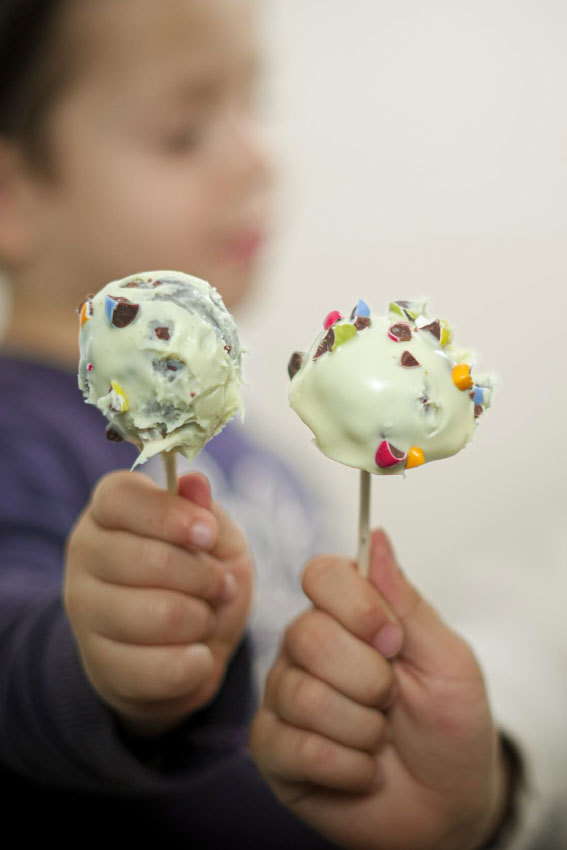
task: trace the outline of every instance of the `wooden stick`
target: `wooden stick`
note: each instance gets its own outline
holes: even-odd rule
[[[162,452],[161,455],[165,470],[167,486],[167,491],[177,494],[178,486],[177,480],[176,459],[176,454],[175,450],[170,452]]]
[[[358,571],[363,577],[367,578],[369,573],[370,531],[370,484],[371,480],[370,473],[365,470],[361,470],[360,479],[359,541],[357,561]]]

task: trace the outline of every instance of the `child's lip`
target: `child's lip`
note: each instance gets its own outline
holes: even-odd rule
[[[224,244],[224,254],[229,261],[247,263],[253,261],[256,257],[265,243],[267,234],[264,230],[258,227],[248,227],[233,232],[228,238]]]

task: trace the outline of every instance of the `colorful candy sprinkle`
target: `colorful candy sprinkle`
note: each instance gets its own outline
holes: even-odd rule
[[[419,361],[407,350],[402,353],[401,360],[401,364],[403,367],[407,367],[411,368],[420,366]]]
[[[395,323],[389,327],[388,335],[394,342],[409,341],[412,339],[412,334],[410,326],[405,323]]]
[[[468,390],[474,385],[470,373],[470,364],[462,363],[454,366],[452,373],[453,382],[458,389],[462,391]]]
[[[422,315],[426,307],[426,301],[417,301],[397,300],[389,303],[389,312],[400,315],[400,316],[414,321],[421,315]]]
[[[288,370],[289,378],[292,379],[297,373],[300,369],[304,359],[304,353],[296,351],[292,354],[288,364]]]
[[[483,405],[484,401],[484,397],[485,393],[483,388],[478,386],[474,386],[474,391],[470,394],[476,406],[477,405]]]
[[[87,371],[91,372],[93,369],[94,368],[92,363],[88,363],[87,366]]]
[[[425,457],[424,453],[422,449],[418,447],[411,447],[408,451],[406,466],[407,469],[414,468],[421,465],[425,463]]]
[[[335,341],[332,347],[333,351],[339,346],[356,336],[357,330],[355,326],[347,323],[347,324],[338,325],[334,330],[335,336]]]
[[[375,458],[376,465],[380,468],[387,468],[398,465],[406,460],[407,455],[385,440],[383,440],[378,447]]]
[[[331,326],[335,324],[343,318],[342,314],[337,310],[331,312],[325,317],[323,325],[325,330],[328,330]]]
[[[93,316],[94,310],[93,304],[91,299],[94,297],[91,293],[82,303],[79,308],[80,325],[81,327]]]
[[[350,317],[351,321],[357,317],[361,317],[370,318],[370,309],[367,303],[360,298],[352,312]]]
[[[119,412],[127,412],[130,406],[126,395],[124,391],[118,383],[114,381],[111,381],[111,406],[113,409],[117,408]]]

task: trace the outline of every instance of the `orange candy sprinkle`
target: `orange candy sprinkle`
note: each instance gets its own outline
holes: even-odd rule
[[[468,390],[474,385],[470,373],[470,365],[465,363],[455,365],[452,371],[452,378],[455,385],[459,390],[464,391]]]
[[[411,447],[408,452],[406,465],[406,469],[413,468],[421,465],[425,463],[425,457],[424,453],[422,449],[418,447]]]

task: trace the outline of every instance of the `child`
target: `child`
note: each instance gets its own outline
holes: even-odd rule
[[[406,669],[385,660],[400,648],[381,639],[371,651],[364,642],[385,601],[340,559],[310,564],[305,586],[330,632],[329,647],[354,634],[360,683],[345,683],[310,663],[308,636],[321,648],[311,613],[290,631],[253,735],[256,758],[281,797],[314,831],[277,803],[249,758],[245,742],[254,707],[249,643],[243,631],[251,593],[251,556],[245,536],[211,496],[207,481],[195,473],[180,479],[178,496],[157,488],[143,475],[111,470],[132,465],[135,449],[105,443],[99,413],[84,405],[76,386],[76,303],[111,279],[145,269],[174,268],[200,275],[217,285],[230,309],[244,298],[263,237],[269,202],[269,169],[252,125],[251,99],[256,63],[253,41],[253,3],[243,0],[6,0],[0,14],[0,258],[13,292],[13,308],[0,362],[0,426],[3,484],[0,502],[1,758],[4,780],[4,828],[17,816],[19,835],[77,838],[73,827],[79,815],[92,837],[165,838],[194,847],[329,847],[317,830],[348,846],[373,846],[365,836],[381,826],[379,795],[371,791],[370,758],[359,753],[378,746],[386,705],[399,720],[399,737],[413,747],[419,699],[406,700],[412,681],[401,678],[399,700],[390,683]],[[431,638],[434,667],[424,666],[414,688],[435,684],[440,656],[452,669],[461,665],[473,675],[460,720],[475,726],[465,742],[476,754],[474,777],[453,777],[441,798],[433,787],[424,823],[431,844],[412,843],[412,834],[392,831],[390,847],[466,847],[493,834],[506,812],[507,783],[481,681],[467,651],[440,626]],[[291,549],[267,504],[259,522],[253,492],[243,492],[238,468],[261,469],[277,498],[292,499],[305,522],[303,559],[314,552],[311,506],[277,460],[248,442],[237,428],[229,427],[203,453],[230,501],[248,502],[246,530],[261,571],[267,558],[285,567]],[[329,763],[315,775],[299,760],[308,748],[277,754],[288,746],[286,721],[319,734],[354,749],[358,767],[328,779]],[[296,668],[330,686],[330,717],[293,717],[276,681]],[[408,670],[423,661],[389,580],[390,556],[375,540],[374,583],[392,607],[385,616],[404,628]],[[396,765],[394,749],[380,781],[393,797],[392,819],[402,803],[422,823],[424,796],[421,788],[389,788]],[[426,710],[414,760],[446,766],[437,746],[462,730],[432,735],[426,724],[438,716]],[[360,733],[337,729],[336,689],[346,697],[346,719],[361,715]],[[331,794],[336,809],[303,791],[305,780],[356,795]],[[368,623],[350,623],[349,604],[361,594],[372,607]],[[438,843],[454,828],[458,843]],[[24,804],[30,816],[22,820],[17,804]],[[363,823],[348,821],[359,810]]]

